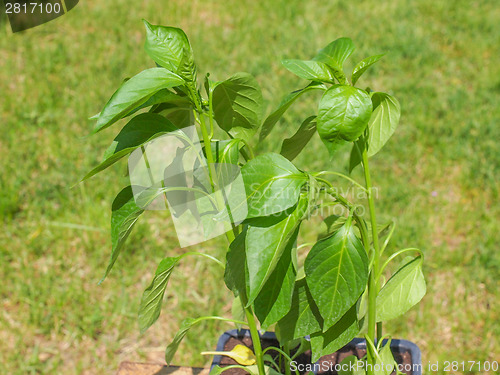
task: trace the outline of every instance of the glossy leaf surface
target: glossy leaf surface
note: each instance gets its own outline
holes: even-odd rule
[[[375,155],[385,144],[394,133],[398,125],[400,117],[400,105],[396,98],[388,94],[379,92],[375,92],[372,96],[372,101],[374,109],[368,124],[368,148],[367,153],[369,157]]]
[[[261,324],[262,329],[267,329],[270,325],[275,323],[286,315],[290,309],[294,288],[296,273],[292,260],[292,249],[295,245],[298,230],[296,230],[288,240],[287,244],[276,266],[268,278],[262,289],[254,301],[254,311]]]
[[[401,267],[388,281],[381,290],[377,297],[377,322],[385,321],[399,317],[420,301],[426,293],[426,285],[422,270],[422,257],[418,256]]]
[[[355,85],[357,81],[366,70],[372,65],[381,59],[384,55],[385,54],[379,54],[381,55],[377,55],[371,56],[362,60],[358,63],[356,65],[353,70],[351,81],[352,81],[352,85]]]
[[[248,297],[248,304],[252,303],[265,285],[278,263],[287,245],[290,253],[292,244],[288,243],[296,238],[296,230],[307,208],[307,199],[301,199],[297,206],[290,212],[286,211],[281,215],[277,217],[270,217],[260,218],[249,224],[247,235],[245,241],[246,255],[246,259],[248,271],[248,283],[247,287]],[[284,263],[280,270],[288,269],[288,264]],[[291,256],[287,255],[289,260]]]
[[[248,139],[257,131],[260,126],[262,117],[263,101],[261,89],[254,77],[247,73],[238,73],[230,78],[217,84],[213,92],[213,106],[214,116],[217,123],[221,128],[236,138]]]
[[[171,274],[180,257],[168,257],[161,261],[156,271],[153,279],[150,285],[145,290],[143,293],[139,309],[139,325],[141,333],[144,333],[158,318],[160,314],[164,295]]]
[[[185,82],[180,76],[163,68],[152,68],[143,71],[125,82],[120,87],[112,96],[101,112],[94,128],[94,133],[103,130],[125,116],[133,110],[143,104],[155,94],[162,89],[171,88],[175,86],[181,85]]]
[[[368,277],[368,261],[366,253],[360,241],[355,234],[353,225],[349,221],[332,236],[317,242],[310,251],[305,262],[306,281],[325,323],[323,329],[333,326],[354,305],[365,288]]]
[[[347,59],[353,52],[355,48],[353,43],[351,39],[343,37],[336,40],[332,42],[318,52],[318,53],[313,59],[313,60],[322,62],[327,64],[331,68],[333,73],[341,85],[342,84],[348,84],[347,80],[343,71],[343,64]]]
[[[307,80],[314,81],[333,83],[334,81],[334,77],[331,71],[327,65],[319,61],[308,61],[291,59],[289,60],[283,60],[282,63],[285,68],[299,77]]]
[[[256,157],[243,166],[241,171],[245,185],[247,195],[248,215],[249,218],[265,216],[284,211],[297,203],[300,193],[300,189],[308,180],[307,175],[297,169],[291,162],[281,155],[274,153],[267,153]]]

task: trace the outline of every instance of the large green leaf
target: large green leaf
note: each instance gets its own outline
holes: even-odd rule
[[[146,28],[147,34],[145,45],[145,49],[149,56],[159,65],[169,70],[178,74],[187,81],[193,81],[195,74],[195,70],[193,54],[189,41],[184,31],[178,28],[165,26],[153,25],[143,19]]]
[[[155,273],[155,275],[150,285],[145,290],[142,296],[138,314],[140,331],[143,333],[157,320],[160,314],[164,295],[170,276],[180,257],[167,257],[161,261]]]
[[[133,77],[122,84],[112,96],[101,112],[94,128],[94,133],[102,130],[108,127],[118,120],[122,118],[136,108],[142,105],[155,94],[161,90],[184,84],[184,80],[178,75],[163,68],[152,68],[143,71]]]
[[[355,48],[353,43],[351,39],[343,37],[336,40],[332,42],[318,52],[318,53],[313,59],[313,60],[322,62],[327,64],[331,68],[333,73],[341,85],[342,84],[348,84],[347,80],[343,71],[343,65],[346,60],[353,52]]]
[[[317,120],[317,126],[320,136],[327,141],[338,139],[349,141],[354,141],[363,133],[369,121],[372,110],[372,103],[369,95],[364,91],[351,86],[345,86],[335,85],[326,91],[320,101]]]
[[[388,281],[381,290],[377,297],[377,322],[384,321],[396,318],[402,315],[422,299],[426,292],[426,286],[425,279],[422,272],[422,257],[418,256],[401,267]]]
[[[306,282],[324,320],[324,330],[333,325],[354,305],[365,288],[368,277],[368,261],[365,249],[356,235],[352,224],[350,220],[330,237],[317,242],[310,251],[305,261]]]
[[[234,293],[235,297],[242,295],[246,301],[246,286],[248,275],[246,264],[245,239],[247,234],[247,226],[242,231],[232,242],[229,247],[229,250],[226,255],[226,264],[224,276],[224,280],[227,287]]]
[[[281,215],[277,216],[264,217],[252,220],[249,225],[247,235],[245,241],[246,255],[246,259],[248,271],[248,282],[247,286],[248,300],[249,305],[259,294],[275,268],[290,240],[296,237],[296,231],[308,206],[307,199],[302,198],[292,212],[288,211],[284,211]]]
[[[259,136],[259,140],[261,141],[266,138],[279,120],[292,104],[304,93],[312,90],[319,89],[326,89],[323,84],[313,82],[309,85],[302,89],[293,92],[287,95],[282,101],[276,110],[267,117],[262,126]]]
[[[371,56],[362,60],[358,63],[357,64],[353,70],[352,76],[351,81],[352,79],[352,85],[356,85],[355,84],[362,74],[372,65],[381,59],[384,55],[385,54],[379,54],[381,55],[377,55]]]
[[[398,125],[400,117],[400,105],[396,98],[388,94],[379,92],[375,92],[372,96],[373,109],[368,125],[368,148],[367,153],[369,157],[375,155],[385,144],[394,133]]]
[[[178,130],[171,122],[161,115],[150,113],[144,113],[138,115],[130,120],[115,138],[112,143],[104,153],[103,160],[100,164],[89,172],[83,179],[87,179],[110,166],[139,147],[145,144],[155,138],[173,131]]]
[[[183,128],[194,125],[195,123],[193,112],[193,108],[190,102],[186,103],[162,103],[155,108],[152,112],[160,114],[166,118],[174,124],[178,129]]]
[[[234,137],[237,138],[249,139],[257,130],[261,124],[263,104],[262,93],[260,87],[254,77],[247,73],[237,73],[228,79],[217,84],[213,92],[213,106],[214,116],[219,126]]]
[[[322,331],[323,320],[307,286],[305,278],[296,281],[292,299],[291,307],[289,311],[278,323],[280,333],[282,342],[287,342],[304,337],[311,334]]]
[[[273,153],[268,153],[256,157],[243,166],[241,171],[245,185],[247,195],[248,217],[250,218],[262,216],[266,216],[283,211],[293,206],[297,203],[300,193],[301,187],[305,184],[308,179],[307,175],[296,168],[291,162],[281,155]]]
[[[311,116],[304,120],[300,127],[294,135],[290,138],[285,139],[282,144],[280,154],[284,156],[291,161],[298,155],[307,144],[315,133],[316,131],[316,124],[315,120],[316,116]]]
[[[123,246],[138,218],[144,211],[136,205],[131,186],[126,186],[115,198],[112,205],[111,228],[111,235],[112,249],[111,258],[101,282],[106,278],[113,266],[120,253]]]
[[[275,323],[285,316],[290,309],[294,287],[296,272],[292,260],[292,248],[295,246],[298,230],[295,230],[295,233],[290,237],[286,246],[275,268],[262,288],[262,289],[254,301],[254,311],[260,322],[262,329],[267,329],[270,325]],[[250,227],[249,234],[252,230],[252,227]]]
[[[282,63],[285,68],[299,77],[307,80],[323,82],[334,83],[334,76],[329,68],[326,64],[319,61],[314,61],[312,60],[308,61],[300,60],[291,59],[287,60],[282,60]]]
[[[358,322],[356,316],[356,306],[354,305],[345,313],[337,323],[332,326],[326,325],[322,328],[329,327],[325,332],[317,332],[311,335],[312,363],[317,362],[322,356],[334,353],[352,340],[359,332]]]

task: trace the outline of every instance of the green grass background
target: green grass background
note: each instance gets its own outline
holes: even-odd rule
[[[499,289],[499,166],[500,12],[496,1],[401,0],[367,1],[163,1],[86,0],[62,18],[13,36],[4,22],[0,44],[0,258],[0,372],[6,374],[113,374],[121,360],[162,361],[164,347],[172,338],[182,318],[210,314],[230,315],[230,293],[223,287],[221,271],[202,259],[186,259],[173,275],[159,322],[144,335],[139,335],[136,317],[140,296],[161,258],[181,253],[167,212],[144,215],[108,279],[98,287],[110,253],[109,226],[111,200],[126,182],[124,163],[82,185],[71,188],[99,159],[120,126],[114,126],[98,136],[88,137],[93,123],[85,119],[98,111],[123,79],[154,65],[143,52],[144,32],[141,20],[184,28],[192,42],[201,75],[210,70],[214,79],[223,79],[240,70],[254,74],[262,86],[268,114],[284,94],[305,84],[280,66],[281,58],[311,58],[318,49],[340,36],[350,36],[357,46],[354,60],[382,52],[388,53],[359,83],[395,95],[403,105],[400,128],[381,153],[372,159],[373,180],[380,193],[376,203],[382,219],[396,217],[399,225],[389,250],[416,245],[424,250],[428,293],[421,303],[402,318],[386,323],[386,332],[416,342],[422,350],[423,363],[450,361],[500,360]],[[231,326],[213,322],[198,326],[185,338],[175,362],[187,365],[206,365],[208,360],[197,353],[214,347],[220,333]],[[259,146],[261,151],[276,150],[284,136],[292,134],[302,119],[315,112],[315,97],[294,106],[273,134],[274,139]],[[316,139],[297,161],[297,166],[310,170],[329,168],[345,171],[346,156],[330,164],[320,141]],[[217,239],[197,247],[221,258],[226,250],[223,240]],[[313,225],[308,226],[301,235],[312,236]]]

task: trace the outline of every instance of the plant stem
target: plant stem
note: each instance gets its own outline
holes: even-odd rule
[[[258,369],[260,375],[265,375],[265,371],[263,359],[263,354],[260,340],[260,336],[257,327],[254,315],[251,307],[245,308],[245,312],[251,336]]]
[[[362,155],[365,183],[367,191],[373,242],[373,264],[370,271],[368,289],[368,337],[375,343],[376,327],[377,325],[379,329],[378,336],[380,336],[382,327],[376,323],[376,302],[378,291],[378,282],[377,277],[380,258],[380,253],[378,233],[374,201],[372,191],[372,185],[370,173],[367,152],[364,148]],[[373,375],[373,370],[375,353],[370,353],[367,357],[368,363],[372,365],[368,369],[368,375]]]

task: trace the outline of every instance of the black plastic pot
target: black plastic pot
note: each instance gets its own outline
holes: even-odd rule
[[[416,344],[407,340],[392,339],[391,344],[391,350],[396,356],[400,353],[409,353],[411,360],[411,364],[406,364],[411,366],[411,375],[422,375],[422,371],[421,354],[420,350]],[[232,330],[224,332],[219,338],[216,349],[218,351],[222,351],[226,350],[225,347],[229,340],[233,339],[242,340],[251,338],[249,330],[244,329],[242,330]],[[366,350],[366,343],[364,339],[358,338],[354,338],[351,342],[337,352],[337,353],[344,352],[348,350],[361,351]],[[262,346],[270,346],[263,344],[267,341],[270,345],[276,345],[277,341],[274,332],[265,332],[261,337]],[[210,369],[217,365],[221,365],[222,357],[215,355]],[[318,369],[322,366],[319,365],[324,361],[323,356],[316,364]],[[315,374],[322,373],[321,371],[313,371]],[[406,372],[404,367],[402,372]]]

